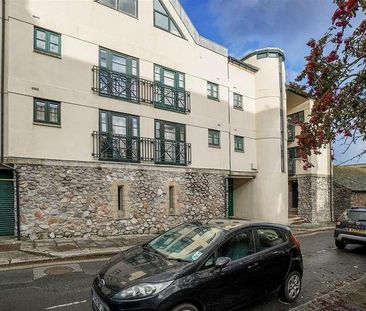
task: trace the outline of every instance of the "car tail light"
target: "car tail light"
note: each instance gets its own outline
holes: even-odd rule
[[[297,239],[293,233],[290,233],[290,241],[294,244],[296,248],[300,251],[300,243]]]

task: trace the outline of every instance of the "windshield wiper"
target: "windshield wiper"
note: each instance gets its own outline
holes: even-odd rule
[[[171,257],[167,257],[168,260],[182,262],[186,262],[191,263],[191,261],[184,259]]]
[[[162,253],[157,250],[151,246],[147,244],[148,245],[143,246],[146,248],[153,251],[154,252],[162,257],[166,259],[168,259],[167,256],[166,256]]]

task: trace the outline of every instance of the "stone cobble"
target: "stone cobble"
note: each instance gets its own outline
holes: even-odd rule
[[[180,169],[164,170],[153,170],[126,168],[94,167],[72,167],[68,166],[24,164],[18,166],[20,182],[21,230],[21,235],[31,239],[100,236],[114,236],[128,234],[155,234],[166,230],[182,222],[187,221],[224,217],[225,213],[225,177],[219,174]],[[116,219],[113,213],[114,198],[113,185],[115,181],[122,182],[128,186],[125,201],[128,211],[125,217]],[[169,215],[169,187],[172,183],[176,189],[176,211],[173,215]]]

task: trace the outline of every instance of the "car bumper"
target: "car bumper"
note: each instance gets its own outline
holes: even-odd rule
[[[366,235],[360,234],[353,234],[347,231],[341,230],[336,230],[335,233],[335,240],[340,241],[345,241],[357,243],[362,244],[366,244]]]

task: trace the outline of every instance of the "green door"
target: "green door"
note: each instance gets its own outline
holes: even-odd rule
[[[14,210],[14,184],[12,180],[4,180],[5,175],[0,173],[0,236],[13,236],[14,234],[15,223]]]
[[[228,217],[234,217],[234,204],[233,183],[233,179],[228,179]]]

